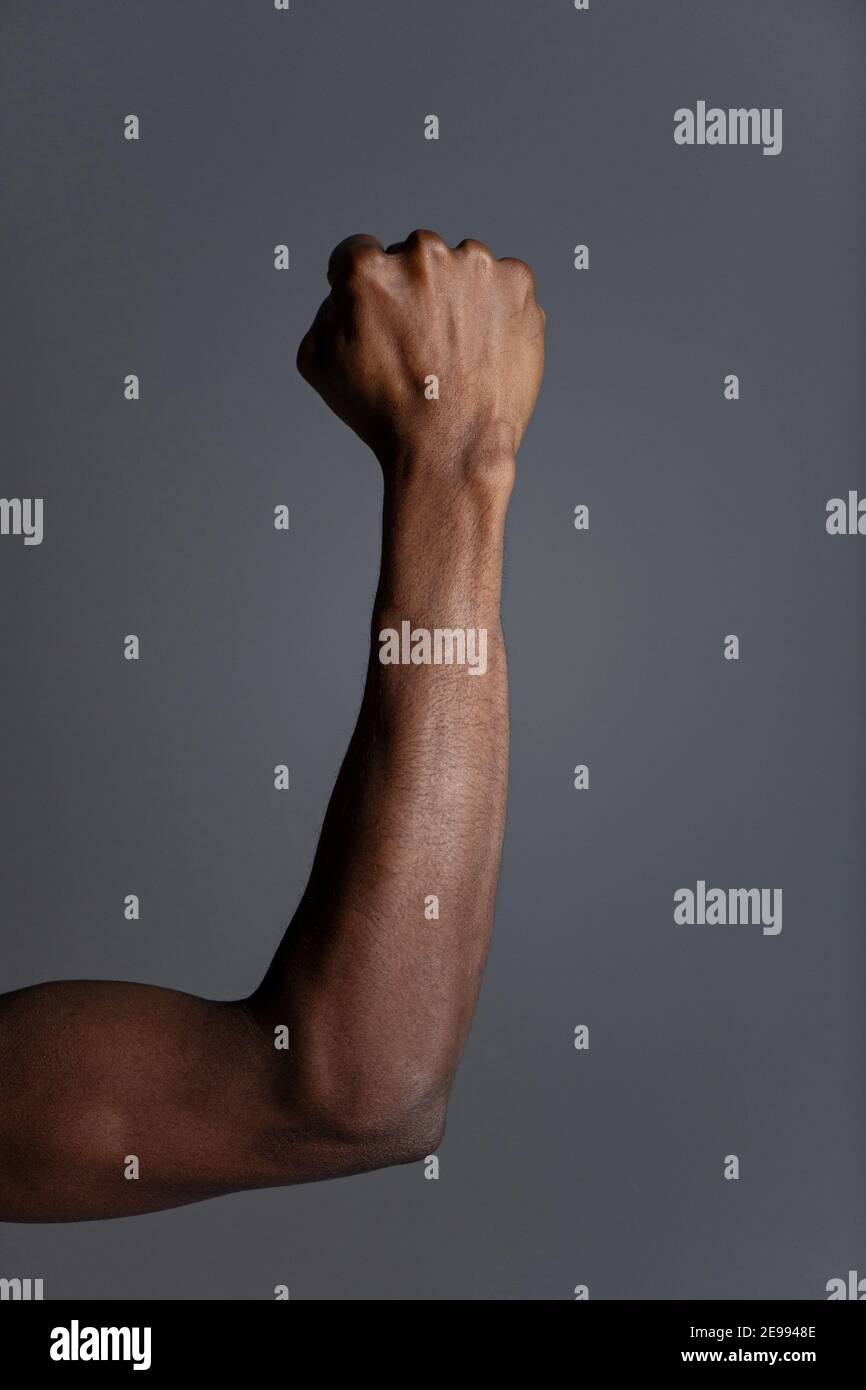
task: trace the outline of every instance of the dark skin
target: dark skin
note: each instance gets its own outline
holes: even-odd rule
[[[76,981],[41,984],[0,996],[0,1220],[31,1222],[96,1219],[154,1211],[236,1191],[342,1176],[420,1159],[435,1150],[442,1136],[448,1096],[474,1012],[490,938],[505,816],[508,736],[507,672],[499,616],[504,524],[517,454],[543,376],[543,314],[536,302],[533,275],[521,261],[497,260],[477,241],[452,249],[431,232],[418,232],[386,251],[372,236],[349,237],[330,257],[328,295],[298,353],[298,368],[336,413],[372,447],[384,473],[382,563],[372,622],[371,657],[359,719],[331,799],[307,890],[262,983],[248,999],[220,1002],[136,983]],[[488,629],[487,672],[474,678],[465,665],[381,665],[377,633],[406,619],[421,627]],[[440,919],[426,920],[425,897],[439,897]],[[275,1048],[275,1028],[289,1027],[290,1049]],[[428,399],[424,384],[432,373],[439,378],[439,399]],[[139,1159],[138,1180],[123,1176],[129,1155]]]

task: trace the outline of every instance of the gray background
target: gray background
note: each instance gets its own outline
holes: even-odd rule
[[[44,545],[1,538],[2,988],[54,977],[125,977],[226,998],[254,986],[302,890],[330,787],[359,707],[377,559],[380,482],[375,462],[295,374],[294,351],[322,295],[329,248],[356,229],[393,241],[420,225],[530,261],[548,317],[548,365],[541,400],[523,450],[509,523],[504,608],[513,689],[512,778],[497,927],[478,1016],[454,1091],[438,1183],[417,1166],[105,1223],[0,1228],[0,1274],[45,1278],[47,1297],[271,1298],[277,1282],[302,1299],[567,1299],[584,1282],[593,1298],[823,1298],[827,1279],[866,1266],[864,1215],[864,538],[828,538],[824,504],[864,478],[863,86],[866,6],[854,0],[597,0],[581,15],[568,0],[298,1],[283,15],[268,0],[4,1],[1,21],[3,263],[10,272],[3,335],[0,495],[45,497]],[[676,148],[672,112],[696,102],[784,108],[784,150]],[[674,926],[673,891],[702,877],[713,885],[783,887],[784,930]],[[135,631],[144,645],[139,664],[122,660],[122,638]],[[125,893],[141,894],[142,923],[122,920]],[[290,764],[291,793],[273,792],[274,763]],[[272,508],[290,504],[291,533],[273,532]],[[122,400],[125,373],[141,375],[141,402]],[[590,764],[591,791],[572,790],[574,763]],[[292,270],[273,271],[274,243],[291,246]],[[722,400],[725,373],[740,374],[742,400]],[[143,121],[138,145],[121,139],[127,112]],[[572,1049],[575,1024],[591,1026],[591,1052]],[[591,531],[573,531],[573,507],[590,504]],[[589,273],[571,267],[577,241],[591,246]],[[740,663],[721,658],[728,632],[741,636]],[[740,1182],[722,1179],[725,1154],[741,1157]],[[427,112],[441,119],[439,144],[422,139]]]

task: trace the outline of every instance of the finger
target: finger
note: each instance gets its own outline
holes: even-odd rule
[[[384,254],[384,249],[381,242],[376,237],[369,234],[360,233],[351,235],[340,242],[331,253],[329,260],[327,272],[328,283],[333,287],[335,280],[342,274],[360,248],[370,247]]]
[[[333,305],[329,295],[321,304],[311,325],[300,344],[296,358],[296,364],[300,373],[306,380],[311,381],[319,363],[323,331],[330,322],[333,310]]]

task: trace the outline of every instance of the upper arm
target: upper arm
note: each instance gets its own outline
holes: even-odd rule
[[[18,991],[0,998],[0,1220],[58,1220],[113,1216],[157,1209],[279,1179],[277,1130],[282,1121],[266,1042],[240,1006],[209,1001],[169,990],[109,982],[64,982]]]
[[[57,1221],[105,1218],[155,1211],[235,1191],[341,1176],[422,1158],[436,1143],[427,1113],[405,1115],[389,1126],[374,1108],[369,1119],[317,1096],[315,1064],[299,1049],[277,1052],[269,1029],[244,1002],[218,1002],[156,987],[105,981],[74,981],[39,985],[0,997],[0,1221]]]

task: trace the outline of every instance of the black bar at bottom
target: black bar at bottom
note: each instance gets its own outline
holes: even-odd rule
[[[440,1315],[407,1326],[403,1319],[389,1353],[382,1330],[368,1324],[360,1340],[354,1326],[340,1328],[341,1315],[331,1308],[326,1338],[320,1336],[318,1316],[310,1317],[307,1300],[282,1302],[61,1302],[3,1302],[0,1306],[0,1341],[4,1366],[17,1365],[18,1377],[38,1370],[62,1377],[84,1372],[91,1377],[107,1366],[116,1374],[157,1375],[191,1370],[199,1376],[235,1374],[298,1376],[307,1357],[324,1358],[331,1373],[344,1357],[353,1374],[385,1364],[415,1380],[420,1372],[405,1363],[405,1336],[419,1335],[429,1350],[431,1336],[439,1343],[439,1372],[447,1369],[441,1337],[450,1330]],[[569,1368],[666,1370],[670,1367],[709,1364],[777,1365],[806,1364],[825,1371],[857,1367],[866,1324],[860,1311],[834,1302],[668,1302],[588,1301],[573,1304],[566,1320],[545,1328],[545,1355],[550,1354],[549,1338],[565,1332]],[[475,1316],[471,1329],[477,1355],[497,1350]],[[514,1323],[496,1335],[499,1353],[513,1349]]]

